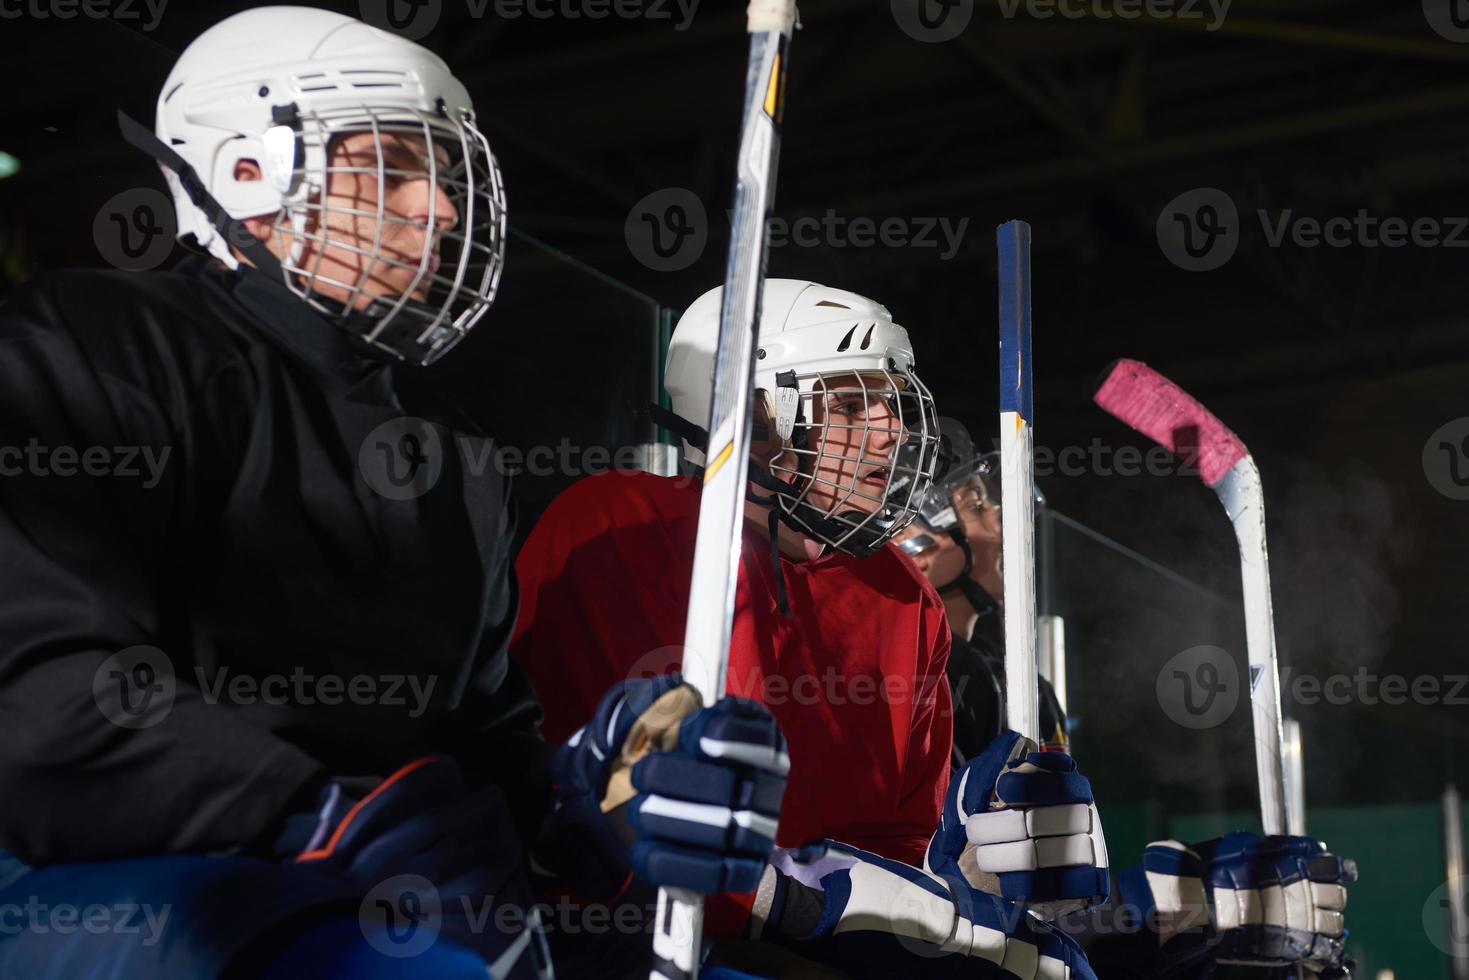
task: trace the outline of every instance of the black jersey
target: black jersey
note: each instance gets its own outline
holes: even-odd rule
[[[956,766],[977,755],[1004,730],[1005,706],[1003,638],[999,636],[999,616],[993,614],[980,617],[969,639],[953,636],[947,671],[953,693],[954,717],[954,761]],[[1043,677],[1039,679],[1041,740],[1043,749],[1069,751],[1065,716],[1051,683]]]
[[[392,367],[262,273],[192,259],[175,271],[143,274],[80,270],[45,274],[9,294],[0,309],[0,701],[0,846],[34,863],[245,848],[272,832],[286,811],[329,779],[380,778],[415,757],[434,752],[452,754],[473,777],[506,785],[526,826],[545,803],[545,758],[534,697],[505,652],[516,610],[507,480],[493,469],[487,437],[461,418],[436,417],[437,447],[412,444],[417,456],[399,462],[430,467],[417,492],[384,494],[369,477],[378,455],[401,449],[403,416],[430,414],[399,402]]]

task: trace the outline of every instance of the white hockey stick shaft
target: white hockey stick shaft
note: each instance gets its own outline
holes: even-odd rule
[[[724,693],[739,566],[749,450],[755,355],[768,241],[767,229],[773,206],[786,55],[795,20],[794,0],[752,0],[747,11],[750,45],[730,247],[715,362],[709,431],[682,663],[683,676],[697,690],[706,706],[713,705]],[[697,977],[702,931],[702,898],[694,892],[666,888],[659,891],[654,933],[652,977],[679,980]]]
[[[1263,830],[1270,835],[1293,833],[1287,817],[1281,699],[1271,599],[1263,492],[1258,469],[1243,441],[1197,400],[1141,361],[1117,360],[1093,398],[1097,404],[1136,430],[1196,465],[1199,477],[1217,494],[1234,528],[1240,555],[1258,789]]]
[[[1004,610],[1006,719],[1009,728],[1040,744],[1036,648],[1037,638],[1031,341],[1030,225],[1014,219],[997,228],[999,264],[999,326],[1002,552]]]
[[[1258,468],[1247,451],[1214,487],[1235,530],[1240,555],[1257,779],[1262,825],[1265,835],[1304,834],[1304,827],[1291,819],[1285,776],[1285,738],[1270,583],[1263,490]],[[1297,966],[1293,972],[1297,980],[1305,980],[1305,968]]]
[[[1261,816],[1266,835],[1294,833],[1288,822],[1283,759],[1284,738],[1266,536],[1263,493],[1259,472],[1251,456],[1247,454],[1237,461],[1214,488],[1234,527],[1240,555],[1254,737]]]

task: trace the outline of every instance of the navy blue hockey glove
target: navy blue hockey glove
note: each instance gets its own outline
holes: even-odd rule
[[[1353,964],[1345,956],[1344,910],[1347,900],[1345,885],[1357,879],[1356,863],[1327,851],[1324,843],[1307,837],[1263,836],[1240,831],[1192,846],[1169,840],[1148,845],[1142,864],[1118,873],[1118,889],[1125,906],[1139,910],[1148,929],[1156,929],[1160,942],[1157,971],[1167,977],[1207,977],[1218,963],[1277,968],[1284,978],[1298,965],[1325,978],[1348,977]]]
[[[430,755],[411,762],[381,781],[360,786],[348,781],[330,783],[322,789],[317,810],[289,817],[273,848],[278,858],[348,878],[363,893],[360,909],[364,929],[383,927],[404,943],[431,944],[439,933],[456,938],[505,971],[494,975],[518,979],[546,976],[549,954],[511,814],[501,791],[493,786],[469,792],[459,766],[450,758]]]
[[[601,898],[624,887],[629,870],[644,884],[687,888],[703,893],[754,891],[772,849],[789,766],[786,743],[774,718],[759,703],[729,696],[710,708],[700,708],[699,694],[675,675],[625,681],[605,695],[592,719],[558,750],[553,769],[557,801],[548,832],[534,854],[539,869],[562,878],[584,896]]]
[[[1035,751],[1035,743],[1008,730],[953,775],[946,796],[940,826],[931,840],[925,859],[926,869],[947,879],[961,878],[974,887],[1019,903],[1046,920],[1063,914],[1103,902],[1109,893],[1108,859],[1103,832],[1088,779],[1077,771],[1075,760],[1067,753]]]
[[[1015,903],[880,856],[830,841],[793,851],[777,849],[758,892],[752,918],[757,938],[782,942],[803,957],[834,967],[854,978],[996,978],[1036,980],[1096,980],[1084,953],[1068,936],[1032,916]]]
[[[469,794],[457,763],[447,757],[427,756],[409,763],[379,782],[355,786],[349,781],[331,782],[321,790],[318,809],[289,817],[274,847],[277,858],[316,865],[369,885],[393,875],[410,872],[440,882],[506,867],[508,862],[490,857],[507,849],[493,837],[509,822],[502,795],[493,787]]]

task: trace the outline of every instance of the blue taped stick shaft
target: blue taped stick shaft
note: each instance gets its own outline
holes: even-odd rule
[[[1000,314],[1000,380],[999,411],[1015,411],[1029,424],[1034,420],[1031,368],[1031,282],[1030,259],[1031,227],[1022,220],[1012,220],[999,226],[996,232],[999,258]]]

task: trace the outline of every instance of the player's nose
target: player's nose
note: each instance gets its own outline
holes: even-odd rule
[[[444,188],[425,179],[414,182],[412,186],[415,197],[410,203],[410,214],[414,220],[441,232],[450,230],[458,224],[459,214],[452,199]],[[434,188],[430,194],[429,187]]]
[[[902,425],[899,415],[894,411],[887,398],[877,398],[869,409],[868,419],[870,444],[875,448],[886,450],[896,444],[900,446],[906,442],[908,434]]]
[[[459,214],[451,198],[442,186],[434,185],[434,224],[439,231],[447,231],[455,227],[459,220]]]

